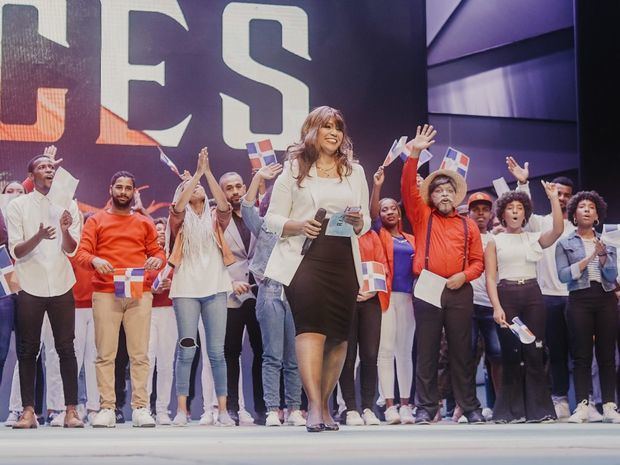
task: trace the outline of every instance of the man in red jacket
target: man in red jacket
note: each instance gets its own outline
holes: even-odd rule
[[[437,370],[442,329],[444,329],[449,347],[449,360],[455,400],[462,408],[469,423],[484,423],[476,396],[471,345],[471,322],[473,311],[473,291],[470,282],[480,276],[484,270],[482,245],[479,231],[475,221],[458,215],[456,208],[466,195],[467,187],[464,178],[455,171],[439,170],[432,173],[418,187],[416,183],[419,152],[433,143],[436,132],[431,125],[423,128],[418,127],[411,156],[407,161],[403,170],[401,184],[402,196],[407,216],[413,228],[416,245],[416,253],[414,257],[414,275],[419,276],[423,269],[448,279],[441,297],[441,309],[416,297],[414,304],[417,332],[416,396],[417,400],[416,424],[428,424],[438,411],[440,398],[437,387]]]
[[[93,278],[93,316],[95,324],[95,341],[97,349],[96,371],[98,388],[101,396],[101,409],[91,424],[95,427],[114,427],[116,423],[115,411],[114,366],[118,343],[118,336],[121,323],[125,331],[129,356],[132,387],[132,426],[145,427],[154,427],[155,423],[148,409],[147,379],[149,372],[148,352],[151,316],[152,296],[148,277],[143,282],[143,294],[141,298],[115,297],[113,273],[116,268],[143,268],[148,271],[159,269],[163,266],[165,255],[157,241],[157,234],[153,221],[140,214],[132,212],[131,206],[135,190],[135,178],[131,173],[122,171],[113,175],[110,187],[112,206],[97,213],[86,222],[76,259],[80,265],[94,268],[96,272]]]

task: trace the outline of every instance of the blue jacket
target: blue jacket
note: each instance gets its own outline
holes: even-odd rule
[[[585,258],[585,248],[582,240],[574,231],[566,237],[558,241],[555,253],[556,259],[556,264],[559,280],[567,285],[569,292],[589,288],[590,284],[587,268],[582,272],[579,271],[578,262]],[[616,248],[611,246],[606,246],[607,253],[608,255],[604,265],[601,269],[601,276],[602,286],[605,291],[613,291],[617,285],[616,280],[618,275],[617,264],[617,257]],[[601,237],[598,233],[596,237]]]
[[[250,264],[249,269],[255,277],[262,281],[264,279],[264,272],[273,249],[278,240],[277,235],[268,231],[264,223],[264,219],[260,217],[254,205],[247,202],[243,198],[241,206],[242,216],[244,222],[248,228],[256,238],[256,242],[254,255]]]

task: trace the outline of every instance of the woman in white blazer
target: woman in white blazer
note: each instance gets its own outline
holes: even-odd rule
[[[347,135],[344,120],[340,111],[324,106],[315,109],[308,115],[302,127],[300,141],[289,148],[284,170],[274,185],[270,206],[265,219],[267,228],[280,236],[266,267],[265,276],[284,284],[286,296],[291,306],[296,327],[296,350],[301,377],[308,400],[307,431],[314,432],[339,429],[330,414],[328,402],[342,369],[347,349],[347,339],[358,292],[362,282],[358,237],[370,229],[368,187],[363,168],[353,161],[352,143]],[[349,237],[325,235],[327,221],[332,215],[343,212],[348,207],[357,207],[358,211],[347,213],[344,220],[351,226]],[[313,219],[319,207],[327,210],[327,218],[321,223]],[[306,237],[314,240],[305,255],[300,255]]]

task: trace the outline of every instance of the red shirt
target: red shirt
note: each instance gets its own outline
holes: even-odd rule
[[[173,304],[171,299],[169,298],[169,294],[170,290],[169,289],[159,293],[153,293],[152,308],[167,307],[172,307]],[[148,279],[151,283],[155,280],[159,272],[155,270],[151,270],[146,272]],[[172,279],[172,271],[169,276],[169,279]]]
[[[76,282],[73,288],[73,292],[75,303],[75,309],[86,308],[92,308],[92,299],[93,287],[92,282],[94,274],[96,273],[92,267],[87,268],[78,265],[75,257],[71,257],[70,259],[75,276]]]
[[[467,227],[467,261],[463,268],[465,257],[465,234],[462,217],[455,212],[448,215],[443,215],[426,204],[420,194],[416,182],[418,158],[409,158],[403,169],[401,181],[401,193],[407,217],[412,225],[415,239],[415,250],[413,270],[415,275],[419,275],[425,266],[427,229],[431,215],[433,219],[430,237],[430,250],[428,270],[447,279],[458,272],[464,271],[467,283],[479,277],[484,270],[483,251],[479,230],[475,222],[469,218],[465,219]]]
[[[156,257],[162,259],[162,269],[165,262],[165,254],[157,242],[157,232],[152,221],[140,214],[120,215],[101,210],[87,220],[84,227],[79,248],[76,255],[76,261],[80,266],[92,268],[92,258],[97,257],[107,260],[115,268],[143,268],[147,258]],[[94,292],[114,292],[113,275],[94,273],[92,281]],[[143,287],[144,291],[150,291],[152,281],[147,273]]]

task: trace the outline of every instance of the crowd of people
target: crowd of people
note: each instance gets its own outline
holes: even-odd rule
[[[518,186],[496,199],[484,191],[467,194],[466,180],[456,171],[441,168],[423,179],[418,172],[419,155],[434,144],[437,131],[430,125],[418,127],[402,172],[400,201],[380,196],[387,175],[382,165],[374,172],[370,194],[363,167],[356,159],[341,111],[319,106],[306,117],[299,140],[288,148],[285,161],[257,169],[247,187],[239,173],[227,172],[216,178],[210,167],[207,148],[199,151],[195,173],[185,173],[171,200],[167,217],[152,218],[142,206],[134,174],[120,170],[110,178],[110,203],[99,212],[80,212],[75,200],[66,209],[48,198],[59,162],[53,145],[27,163],[27,180],[7,182],[2,192],[9,200],[0,213],[0,241],[10,253],[21,291],[0,298],[0,382],[14,328],[17,358],[5,425],[17,429],[35,428],[41,423],[71,428],[112,426],[124,422],[125,374],[129,367],[133,427],[188,426],[200,357],[203,406],[200,425],[234,426],[255,424],[305,426],[308,432],[337,431],[340,423],[352,426],[388,424],[429,424],[442,420],[443,412],[457,422],[542,423],[557,421],[620,423],[617,405],[618,278],[616,248],[603,242],[596,229],[605,219],[607,204],[595,191],[575,191],[573,181],[563,176],[542,184],[550,205],[549,215],[533,215],[528,166],[510,157],[505,161]],[[245,406],[240,358],[246,335],[252,350],[253,417]],[[367,264],[383,264],[385,288],[365,288]],[[476,388],[476,374],[483,356],[487,390],[486,408],[482,410]],[[438,302],[424,296],[427,275],[444,283]],[[569,403],[571,363],[576,404],[571,413]],[[173,382],[177,398],[174,417],[170,411]],[[41,412],[44,378],[47,412]]]

